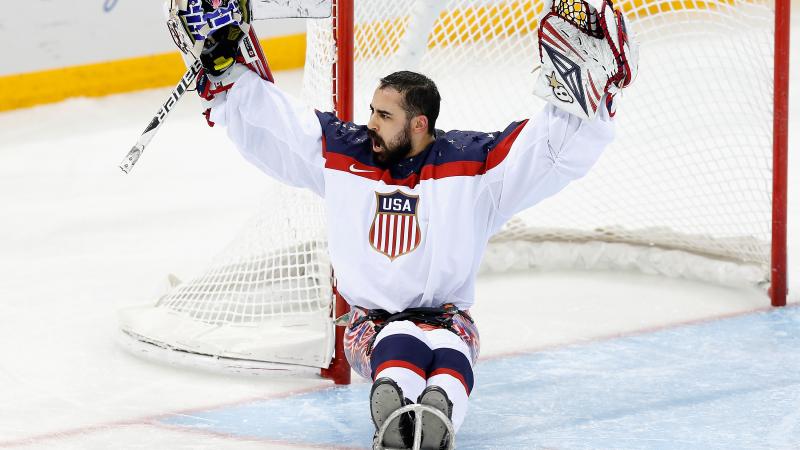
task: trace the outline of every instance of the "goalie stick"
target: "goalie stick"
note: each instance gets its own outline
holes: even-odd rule
[[[178,84],[172,91],[169,97],[154,116],[149,124],[139,138],[136,143],[128,153],[123,161],[119,166],[122,171],[127,175],[139,159],[145,148],[150,142],[176,104],[195,81],[202,67],[200,60],[196,60],[189,68],[183,76]]]
[[[144,150],[163,123],[168,115],[183,95],[194,83],[203,67],[200,59],[195,59],[168,98],[153,118],[136,143],[128,153],[123,161],[119,166],[122,171],[127,174],[140,158]],[[245,34],[241,39],[238,45],[240,54],[244,64],[259,75],[263,79],[274,83],[274,78],[268,65],[260,43],[253,27],[248,24],[244,28]]]

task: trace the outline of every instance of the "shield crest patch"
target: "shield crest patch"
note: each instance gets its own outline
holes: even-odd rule
[[[407,195],[398,190],[392,193],[386,194],[376,193],[377,206],[375,216],[369,234],[369,239],[372,247],[377,251],[387,256],[391,260],[415,250],[421,242],[421,232],[417,218],[418,196]]]

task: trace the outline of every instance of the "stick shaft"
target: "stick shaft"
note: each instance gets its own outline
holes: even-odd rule
[[[141,156],[145,148],[151,141],[174,107],[184,94],[193,84],[202,66],[199,60],[196,60],[183,76],[177,85],[140,136],[136,143],[128,153],[119,167],[125,173],[129,173]]]

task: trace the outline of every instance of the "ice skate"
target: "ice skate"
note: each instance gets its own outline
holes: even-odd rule
[[[373,422],[376,428],[376,432],[372,448],[401,449],[411,448],[413,437],[413,426],[410,414],[403,414],[398,419],[394,419],[395,423],[389,424],[383,435],[382,442],[377,442],[378,431],[393,412],[411,402],[403,396],[401,388],[390,378],[379,378],[373,385],[370,395],[370,409]]]
[[[449,429],[452,429],[452,425],[448,423],[444,423],[440,417],[432,413],[424,411],[420,413],[420,419],[422,423],[422,436],[421,449],[426,450],[443,450],[448,448],[449,436]],[[442,412],[449,420],[452,415],[452,403],[449,399],[445,391],[439,386],[428,386],[422,393],[418,400],[419,404],[434,408]]]

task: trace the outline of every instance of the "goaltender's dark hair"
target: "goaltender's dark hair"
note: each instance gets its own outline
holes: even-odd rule
[[[428,131],[430,135],[434,135],[435,123],[439,115],[441,98],[438,90],[434,82],[424,75],[415,72],[407,71],[397,71],[381,79],[379,85],[379,89],[383,89],[389,87],[399,92],[403,95],[403,108],[409,117],[423,115],[428,118]]]

